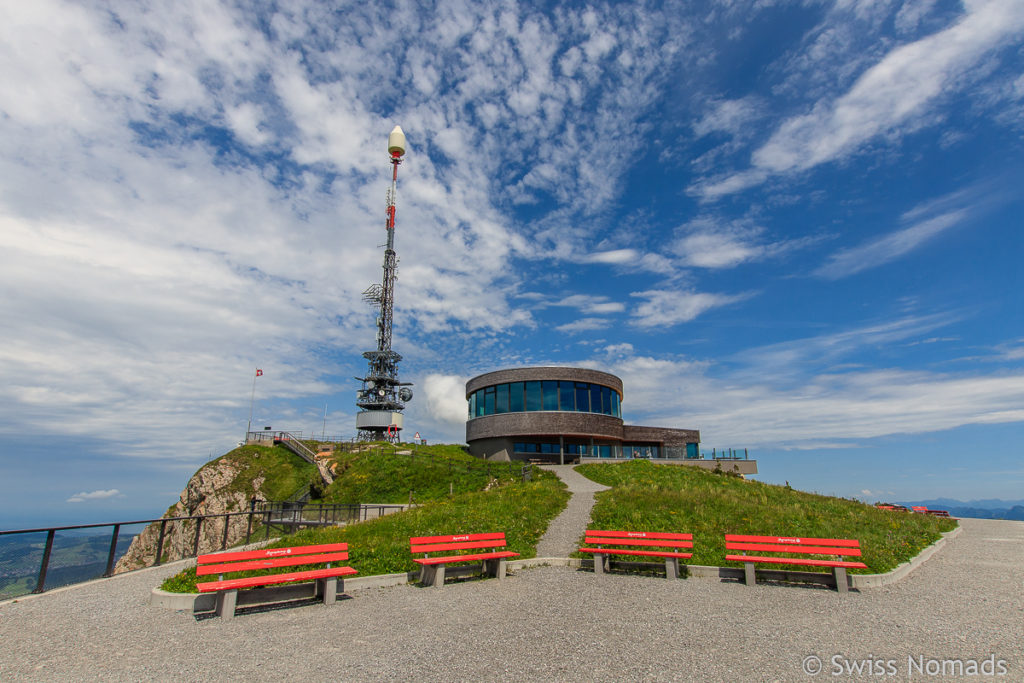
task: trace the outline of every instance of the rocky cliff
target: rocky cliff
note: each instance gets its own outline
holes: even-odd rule
[[[256,446],[245,446],[206,464],[193,475],[182,492],[178,501],[168,509],[163,518],[209,515],[248,511],[253,501],[282,501],[320,479],[318,470],[285,449]],[[248,530],[249,515],[239,515],[226,518],[203,519],[199,529],[198,554],[220,550],[224,545],[226,519],[228,524],[226,546],[230,547],[244,541]],[[194,556],[197,528],[196,519],[166,523],[161,561],[166,562]],[[115,574],[154,564],[161,523],[151,524],[134,539],[127,553],[116,563]]]

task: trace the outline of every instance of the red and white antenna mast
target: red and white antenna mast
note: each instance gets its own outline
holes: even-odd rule
[[[388,137],[388,151],[393,170],[391,186],[388,191],[386,202],[386,227],[387,236],[381,285],[373,285],[363,293],[363,299],[378,308],[376,350],[362,353],[368,361],[368,371],[365,377],[357,379],[363,383],[362,389],[357,392],[357,406],[363,410],[357,414],[357,426],[360,440],[396,440],[403,425],[403,408],[412,397],[411,384],[399,382],[397,366],[402,357],[391,349],[392,338],[394,284],[398,259],[394,247],[394,239],[398,169],[406,150],[406,141],[403,131],[396,125]]]

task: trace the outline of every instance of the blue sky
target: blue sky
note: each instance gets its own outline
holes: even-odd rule
[[[381,277],[388,132],[400,123],[410,142],[398,189],[395,337],[403,378],[416,384],[406,427],[437,443],[464,440],[464,381],[481,372],[518,365],[573,364],[611,371],[625,380],[624,415],[630,423],[701,429],[704,448],[750,447],[765,480],[862,499],[1020,498],[1024,482],[1024,332],[1020,307],[1024,165],[1024,1],[1018,0],[551,4],[484,3],[184,2],[141,8],[137,3],[41,0],[0,8],[0,381],[2,526],[157,515],[175,500],[188,477],[202,462],[231,448],[244,433],[257,366],[255,424],[342,436],[354,434],[354,379],[374,341],[373,314],[359,295]]]

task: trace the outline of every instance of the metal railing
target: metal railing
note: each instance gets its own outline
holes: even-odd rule
[[[28,534],[47,534],[34,587],[29,593],[44,593],[57,532],[91,529],[112,528],[111,539],[103,574],[86,579],[112,577],[118,557],[117,551],[118,541],[122,528],[126,527],[159,523],[157,543],[151,566],[160,566],[164,561],[164,547],[169,524],[195,521],[196,526],[192,541],[191,553],[176,559],[188,559],[198,556],[202,528],[208,521],[224,519],[224,530],[218,550],[227,549],[231,518],[248,517],[244,545],[253,542],[254,522],[262,524],[262,540],[269,541],[273,527],[292,533],[301,527],[340,525],[373,518],[400,511],[409,507],[403,505],[351,504],[308,505],[298,503],[283,502],[279,503],[254,503],[250,511],[203,515],[198,515],[104,523],[0,531],[0,537]]]
[[[281,432],[277,441],[297,455],[311,464],[316,464],[316,452],[311,449],[304,444],[301,439],[301,434],[297,435],[289,432]]]
[[[748,448],[738,449],[731,448],[718,450],[713,448],[710,456],[705,452],[701,453],[701,459],[720,460],[745,460],[749,459]]]

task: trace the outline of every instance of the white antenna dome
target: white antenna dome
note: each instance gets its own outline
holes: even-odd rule
[[[396,125],[389,135],[388,140],[388,152],[393,156],[403,156],[406,151],[406,139],[400,126]]]

